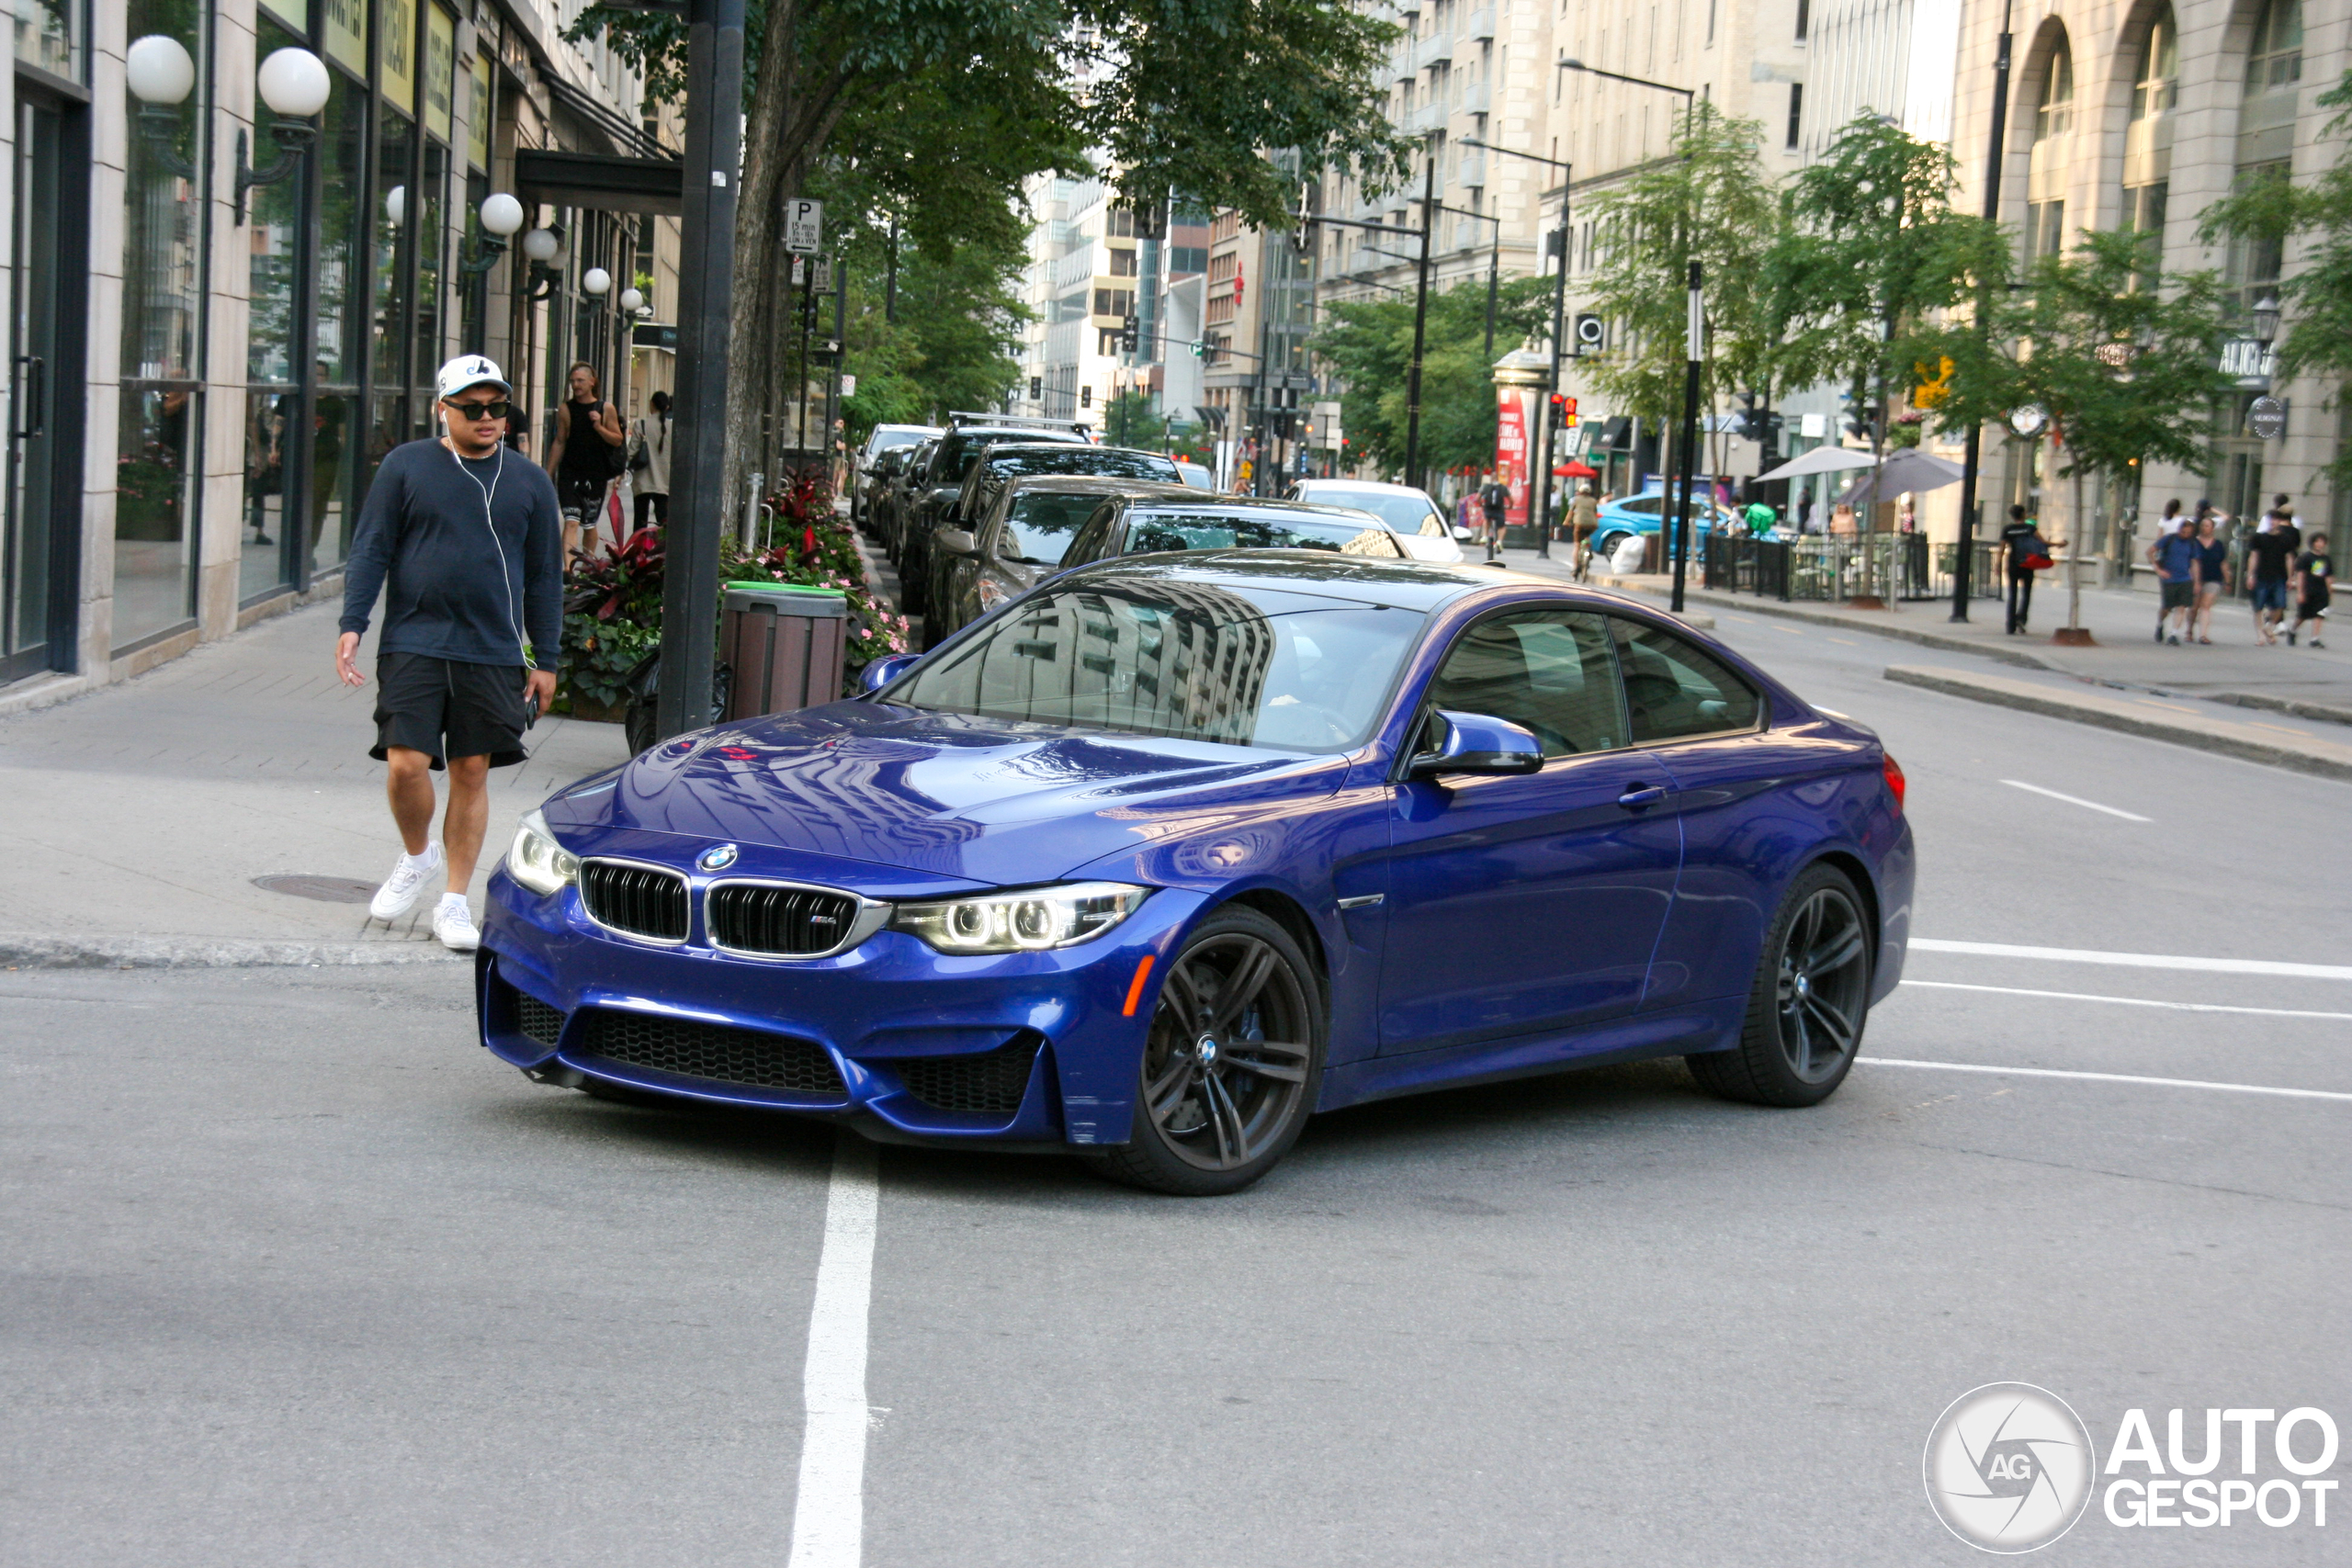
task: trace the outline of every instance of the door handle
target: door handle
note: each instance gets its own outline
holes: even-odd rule
[[[1619,796],[1618,804],[1624,808],[1638,810],[1658,803],[1665,799],[1668,792],[1665,786],[1637,784],[1629,787]]]

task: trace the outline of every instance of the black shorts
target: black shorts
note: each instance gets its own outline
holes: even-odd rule
[[[395,745],[426,753],[434,769],[443,769],[446,757],[488,756],[491,767],[512,765],[527,760],[523,747],[525,669],[459,662],[412,652],[388,651],[379,654],[376,718],[379,737],[369,756],[383,761]]]
[[[570,474],[560,474],[556,480],[560,507],[565,514],[585,521],[595,521],[601,514],[600,508],[607,492],[608,481],[601,479],[581,477]]]
[[[2196,596],[2196,584],[2187,581],[2165,581],[2160,582],[2161,597],[2161,607],[2166,610],[2177,608],[2193,608]]]

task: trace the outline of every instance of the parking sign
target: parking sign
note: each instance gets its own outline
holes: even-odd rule
[[[787,203],[785,231],[785,243],[787,252],[814,255],[821,247],[822,203],[816,200],[795,197]]]

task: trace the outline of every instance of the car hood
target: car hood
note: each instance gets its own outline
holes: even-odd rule
[[[1093,733],[935,713],[876,702],[847,702],[703,730],[650,750],[612,775],[612,787],[575,787],[543,808],[560,837],[625,830],[766,846],[1001,886],[1049,881],[1102,857],[1255,816],[1295,811],[1301,801],[1332,794],[1347,773],[1348,758],[1132,735]]]

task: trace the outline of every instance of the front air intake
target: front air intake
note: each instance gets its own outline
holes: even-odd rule
[[[807,1100],[839,1102],[848,1096],[832,1055],[815,1043],[788,1036],[683,1019],[608,1009],[592,1009],[582,1021],[574,1053],[690,1078],[783,1091]]]
[[[839,949],[850,938],[858,912],[858,901],[849,895],[815,888],[751,883],[724,883],[711,887],[706,895],[706,923],[711,943],[723,949],[771,956],[805,957],[824,955]]]

